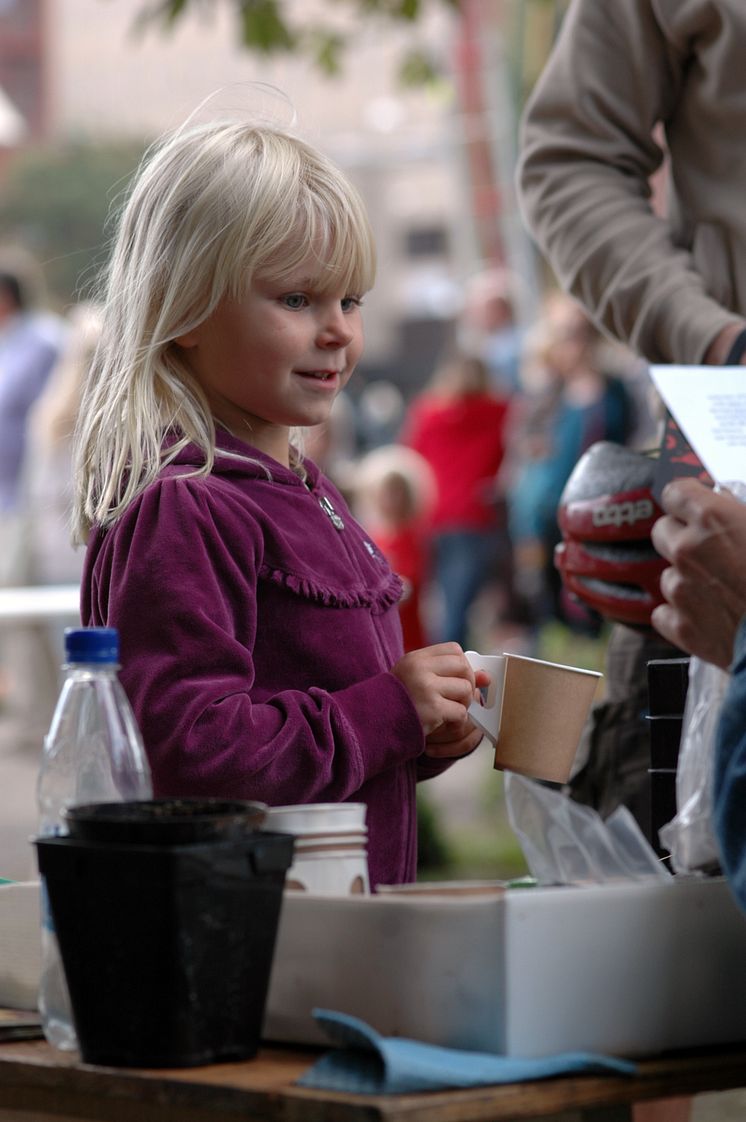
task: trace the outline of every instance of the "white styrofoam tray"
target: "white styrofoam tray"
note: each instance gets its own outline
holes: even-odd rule
[[[509,889],[501,896],[461,897],[378,896],[330,897],[285,893],[264,1027],[266,1039],[302,1043],[327,1043],[310,1016],[316,1006],[358,1015],[384,1035],[404,1036],[446,1046],[518,1056],[540,1056],[578,1048],[632,1056],[680,1048],[746,1040],[746,916],[738,909],[724,880],[674,877],[668,882],[628,882],[601,886]]]

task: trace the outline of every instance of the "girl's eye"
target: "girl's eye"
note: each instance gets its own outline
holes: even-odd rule
[[[363,302],[362,298],[355,296],[348,296],[342,299],[341,304],[342,310],[346,312],[350,311],[354,308],[362,306]]]
[[[286,294],[282,299],[285,306],[291,309],[300,309],[306,306],[308,302],[306,297],[300,293]]]

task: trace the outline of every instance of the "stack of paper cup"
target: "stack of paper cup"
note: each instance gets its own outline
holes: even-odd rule
[[[270,831],[289,833],[295,836],[294,862],[287,873],[285,885],[287,889],[325,895],[367,894],[370,890],[367,860],[367,846],[366,805],[362,803],[326,803],[273,807],[269,807],[263,828]]]

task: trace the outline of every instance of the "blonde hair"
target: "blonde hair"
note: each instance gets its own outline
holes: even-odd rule
[[[372,288],[375,274],[375,247],[364,205],[356,189],[329,159],[294,135],[273,126],[223,120],[184,128],[172,133],[147,153],[121,217],[106,275],[101,338],[86,381],[75,439],[76,498],[73,519],[73,539],[84,542],[92,524],[111,525],[187,443],[196,443],[205,458],[202,466],[190,474],[209,474],[215,458],[215,425],[206,399],[174,340],[207,320],[223,297],[241,298],[256,272],[278,281],[290,276],[312,251],[318,253],[320,274],[329,285],[360,295]]]
[[[399,481],[406,492],[410,517],[415,520],[423,517],[433,509],[437,495],[437,484],[429,462],[416,451],[400,444],[381,445],[363,456],[358,463],[354,475],[355,501],[361,521],[365,524],[374,524],[378,516],[377,508],[382,490],[392,481]]]

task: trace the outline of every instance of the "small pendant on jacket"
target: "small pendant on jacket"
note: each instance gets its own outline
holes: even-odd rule
[[[336,511],[331,502],[326,496],[318,498],[319,504],[323,510],[327,515],[336,529],[340,531],[344,530],[344,521]]]

